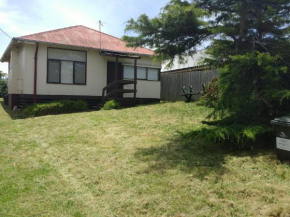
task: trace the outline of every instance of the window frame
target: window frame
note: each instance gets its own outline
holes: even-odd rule
[[[143,67],[137,66],[137,80],[147,80],[148,76],[148,68],[147,67]],[[144,78],[138,78],[138,68],[145,68],[145,77],[147,78],[143,79]],[[133,68],[134,70],[134,65]],[[134,78],[133,77],[133,79],[134,79]]]
[[[54,84],[71,85],[79,85],[86,86],[87,84],[87,51],[79,50],[69,49],[61,48],[51,47],[47,47],[47,72],[46,83],[49,84]],[[48,56],[48,50],[50,49],[67,50],[71,51],[84,52],[86,57],[86,62],[79,61],[75,61],[63,59],[64,60],[56,59],[49,59]],[[61,73],[62,61],[68,61],[73,63],[73,83],[61,83]],[[59,78],[59,82],[49,82],[48,78],[49,76],[49,60],[55,61],[59,61],[60,63],[60,69]],[[75,63],[84,63],[85,65],[85,82],[81,84],[79,83],[75,83]]]
[[[87,75],[86,74],[87,70],[87,66],[86,62],[77,61],[73,61],[73,84],[78,85],[86,85],[86,84],[87,78],[86,80]],[[84,64],[85,66],[85,83],[84,84],[76,83],[75,78],[75,72],[76,74],[75,67],[76,63],[83,63],[81,64],[86,63]]]
[[[161,74],[161,70],[162,69],[158,68],[147,67],[137,66],[137,76],[136,80],[147,81],[159,82],[160,80]],[[148,77],[148,70],[149,68],[152,69],[156,69],[158,72],[158,80],[149,80]],[[143,79],[138,78],[138,68],[145,68],[146,70],[146,77],[147,78]],[[134,69],[134,66],[130,65],[123,65],[123,79],[130,79],[128,78],[124,78],[124,70],[125,66],[133,67]]]
[[[160,68],[156,68],[147,67],[146,70],[146,80],[149,81],[160,81],[161,73],[161,69]],[[149,68],[152,69],[157,69],[157,73],[159,73],[157,75],[158,79],[156,80],[149,80],[148,77],[148,73],[149,69],[148,71]]]
[[[54,59],[47,59],[47,83],[56,84],[61,84],[61,60]],[[59,82],[49,82],[48,78],[49,76],[48,77],[49,72],[48,74],[49,70],[49,61],[52,60],[50,61],[55,61],[59,62],[60,67],[59,76],[58,75],[59,79],[58,78]]]

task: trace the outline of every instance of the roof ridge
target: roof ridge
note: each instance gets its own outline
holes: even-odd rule
[[[78,25],[78,26],[82,26],[83,27],[94,31],[102,34],[107,35],[114,38],[121,40],[121,39],[115,36],[102,32],[99,31],[95,29],[82,25]]]
[[[72,26],[61,28],[56,29],[42,32],[35,33],[27,35],[21,36],[20,35],[20,39],[22,37],[34,36],[35,35],[46,33],[56,32],[61,30],[74,28],[77,27],[83,27],[94,31],[108,36],[112,37],[116,39],[121,40],[121,39],[115,36],[102,32],[99,31],[95,29],[82,25],[74,25],[76,26]],[[16,38],[18,38],[17,36]]]
[[[47,33],[56,32],[61,30],[74,28],[79,26],[83,26],[81,25],[74,25],[76,26],[72,26],[61,28],[56,29],[47,31],[40,32],[31,34],[18,37],[15,38],[20,38],[25,37],[32,36],[40,34]]]

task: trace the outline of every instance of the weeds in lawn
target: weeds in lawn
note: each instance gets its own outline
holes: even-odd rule
[[[0,107],[0,130],[1,134],[0,147],[0,216],[261,216],[285,214],[290,200],[290,167],[276,160],[274,149],[232,150],[216,144],[205,144],[200,140],[196,140],[192,133],[206,127],[202,122],[211,110],[192,103],[177,102],[106,111],[88,112],[22,119]]]

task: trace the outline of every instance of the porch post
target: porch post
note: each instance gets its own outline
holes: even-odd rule
[[[116,57],[115,68],[115,80],[118,80],[118,64],[119,66],[118,61],[118,57]],[[115,84],[115,89],[119,89],[118,84]],[[114,96],[114,99],[118,98],[117,97],[117,92]]]
[[[137,86],[137,60],[135,57],[134,62],[134,105],[136,105],[136,100]]]

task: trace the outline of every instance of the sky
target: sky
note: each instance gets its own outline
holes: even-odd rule
[[[45,31],[77,25],[83,25],[98,30],[100,25],[98,23],[100,19],[104,24],[102,28],[102,32],[118,37],[124,36],[125,22],[132,18],[137,19],[143,12],[152,18],[159,14],[161,8],[164,7],[170,0],[0,0],[0,28],[6,32],[11,37],[16,37]],[[2,56],[11,39],[1,32],[0,33],[0,56]],[[7,73],[8,71],[8,67],[7,63],[0,63],[0,71]]]

